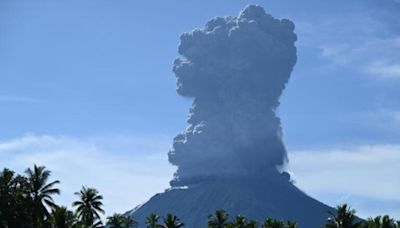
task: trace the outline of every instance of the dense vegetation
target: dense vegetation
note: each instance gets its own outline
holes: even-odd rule
[[[20,175],[9,169],[3,169],[0,173],[0,228],[79,228],[104,227],[100,214],[105,214],[102,202],[103,198],[96,189],[83,186],[81,190],[75,193],[78,199],[71,204],[75,211],[70,211],[67,207],[56,205],[52,197],[61,193],[57,186],[61,181],[50,181],[50,174],[52,173],[43,166],[38,166],[34,165],[33,169],[29,168],[25,170],[25,175]],[[325,228],[400,228],[400,221],[396,221],[386,215],[368,219],[364,221],[357,218],[355,210],[352,209],[345,204],[337,207],[335,212],[329,213]],[[218,210],[208,217],[208,227],[215,228],[296,228],[298,223],[290,221],[286,222],[270,218],[266,218],[263,222],[248,220],[244,215],[238,215],[231,219],[225,211]],[[177,228],[185,226],[178,217],[172,214],[168,214],[162,218],[156,214],[150,214],[144,222],[145,226],[149,228]],[[129,228],[138,227],[138,222],[129,217],[124,216],[120,214],[116,214],[107,217],[106,226],[112,228]]]

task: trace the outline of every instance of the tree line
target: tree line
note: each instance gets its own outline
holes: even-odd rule
[[[71,205],[74,211],[69,210],[66,206],[60,206],[55,203],[52,196],[60,194],[60,190],[56,186],[61,182],[58,180],[51,181],[50,178],[51,171],[42,166],[34,165],[32,169],[27,167],[23,175],[17,174],[12,170],[5,168],[0,172],[0,228],[90,228],[99,227],[122,228],[137,228],[139,223],[130,216],[126,216],[116,213],[106,218],[105,225],[100,216],[105,214],[102,201],[104,197],[94,188],[83,186],[79,191],[74,193],[77,198]],[[396,221],[387,215],[368,218],[367,220],[361,220],[356,215],[356,211],[350,208],[347,204],[338,205],[335,212],[329,212],[327,223],[322,227],[329,228],[400,228],[400,221]],[[262,222],[247,219],[244,215],[238,215],[231,219],[229,215],[223,210],[218,210],[213,214],[209,215],[207,222],[209,228],[298,228],[297,223],[292,221],[283,221],[270,218],[267,218]],[[176,215],[168,214],[164,217],[152,213],[145,219],[144,223],[147,228],[178,228],[186,226]]]

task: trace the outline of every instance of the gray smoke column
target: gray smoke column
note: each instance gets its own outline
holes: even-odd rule
[[[275,112],[279,105],[279,98],[287,83],[296,61],[296,49],[294,45],[297,38],[294,32],[294,24],[287,19],[278,20],[267,14],[261,6],[247,6],[235,17],[214,18],[202,28],[182,35],[179,47],[180,58],[175,60],[173,69],[177,78],[177,91],[180,95],[194,99],[190,112],[187,130],[175,137],[173,147],[169,154],[169,161],[178,167],[169,189],[152,197],[145,203],[125,214],[143,222],[150,213],[162,215],[169,213],[175,214],[189,227],[207,227],[207,216],[218,209],[224,209],[232,216],[241,214],[261,222],[267,217],[299,222],[299,227],[321,227],[326,223],[327,211],[334,211],[334,209],[308,196],[291,182],[287,173],[282,173],[276,168],[287,163],[287,156],[281,135],[281,123]]]
[[[286,19],[276,19],[266,13],[261,6],[248,6],[236,17],[217,17],[208,22],[203,29],[197,29],[182,35],[179,47],[180,58],[175,60],[173,70],[177,78],[177,92],[182,96],[194,98],[193,106],[191,107],[188,122],[189,126],[184,133],[177,135],[174,139],[173,148],[169,153],[169,161],[178,167],[172,186],[180,186],[193,184],[197,181],[215,176],[237,175],[244,176],[267,176],[278,172],[276,167],[284,164],[287,160],[286,151],[281,138],[281,125],[280,120],[274,112],[279,105],[279,98],[289,79],[292,70],[296,62],[296,49],[294,44],[297,38],[294,32],[294,24]]]

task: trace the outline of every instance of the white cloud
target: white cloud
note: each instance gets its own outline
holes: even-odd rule
[[[104,203],[107,214],[126,211],[145,201],[157,192],[162,192],[168,185],[175,168],[168,163],[166,154],[170,146],[170,137],[160,136],[135,137],[125,136],[114,136],[87,138],[80,139],[63,136],[35,135],[28,135],[20,138],[0,141],[0,167],[8,167],[20,173],[28,167],[32,167],[34,163],[45,166],[52,171],[52,178],[61,180],[60,188],[62,192],[61,196],[55,198],[58,203],[71,207],[71,202],[77,198],[72,194],[80,189],[82,185],[97,188],[104,197]]]
[[[390,23],[378,16],[377,12],[385,13],[387,17],[386,20],[397,18],[397,15],[391,13],[384,9],[377,9],[376,7],[365,11],[353,11],[349,13],[344,12],[344,16],[340,17],[334,17],[328,16],[312,23],[302,21],[297,23],[297,31],[299,35],[299,46],[310,50],[316,47],[319,48],[321,58],[329,61],[328,65],[322,66],[330,69],[343,68],[354,69],[380,80],[396,80],[400,79],[400,58],[399,54],[400,48],[400,37],[398,31],[393,29]]]
[[[354,68],[361,72],[366,73],[379,79],[393,80],[394,79],[400,79],[400,64],[398,64],[400,59],[398,54],[400,50],[400,37],[396,36],[396,37],[367,40],[359,43],[333,43],[321,45],[320,48],[322,57],[328,59],[336,66]]]
[[[397,207],[391,211],[386,208],[379,208],[381,213],[387,213],[398,217],[399,215],[395,214],[395,210],[400,210],[400,193],[399,195],[400,183],[399,173],[400,167],[400,145],[366,145],[357,147],[343,148],[336,148],[317,150],[311,150],[295,151],[290,153],[290,168],[297,185],[307,193],[329,204],[334,205],[345,202],[355,205],[360,204],[359,199],[367,199],[371,202],[387,201],[388,202],[397,203]],[[372,216],[370,205],[363,208],[357,208],[363,217]]]
[[[374,61],[376,62],[371,62],[369,65],[364,67],[365,72],[371,74],[371,75],[375,75],[385,79],[400,79],[400,64],[395,63],[391,63],[384,61]]]

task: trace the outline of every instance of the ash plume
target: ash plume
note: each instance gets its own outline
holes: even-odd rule
[[[177,78],[177,92],[182,96],[194,98],[193,105],[190,110],[188,122],[189,126],[184,133],[177,135],[174,139],[173,148],[169,153],[169,161],[178,168],[171,186],[178,186],[189,185],[203,178],[228,175],[254,176],[271,175],[271,173],[278,173],[276,167],[284,164],[287,160],[287,155],[281,136],[281,123],[275,112],[279,104],[279,98],[289,79],[292,70],[296,62],[296,49],[294,44],[297,38],[294,32],[294,24],[286,19],[276,19],[266,13],[261,6],[248,6],[236,17],[217,17],[208,22],[204,27],[182,35],[179,50],[181,57],[175,60],[173,70]]]
[[[174,179],[170,182],[171,188],[154,196],[146,203],[126,213],[142,222],[151,213],[161,214],[172,213],[178,215],[188,227],[208,227],[205,218],[212,212],[221,208],[233,215],[247,215],[249,219],[261,221],[268,217],[284,220],[299,221],[299,227],[322,227],[326,222],[326,213],[334,209],[308,196],[290,181],[290,174],[276,169],[287,162],[286,152],[281,136],[281,123],[275,112],[279,104],[279,98],[287,83],[296,60],[294,24],[286,19],[278,20],[269,15],[259,6],[248,6],[236,17],[220,17],[212,19],[204,27],[182,35],[179,47],[180,58],[175,60],[173,69],[177,78],[177,92],[183,96],[193,98],[193,104],[191,108],[186,131],[174,138],[173,148],[169,153],[169,161],[178,167]]]

